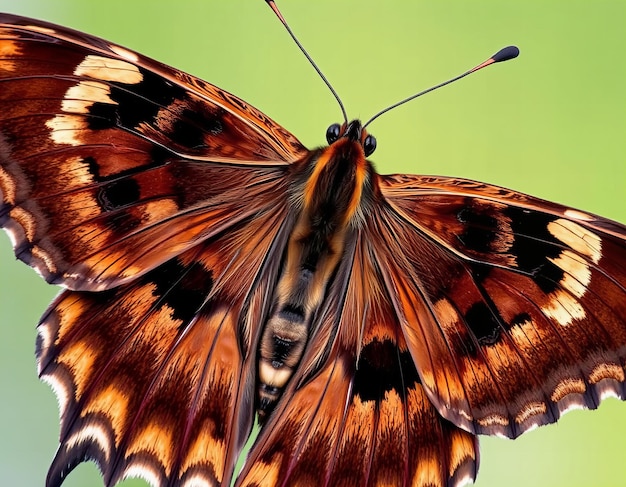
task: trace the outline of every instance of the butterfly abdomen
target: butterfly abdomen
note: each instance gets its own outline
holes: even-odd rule
[[[301,195],[301,209],[290,235],[279,280],[276,287],[270,316],[263,331],[260,347],[258,403],[258,411],[261,421],[272,411],[283,390],[299,363],[308,340],[314,315],[324,298],[326,290],[343,255],[347,234],[352,231],[352,223],[361,203],[364,182],[367,176],[368,166],[358,142],[346,138],[320,151],[313,157],[303,162],[305,178],[297,193]]]

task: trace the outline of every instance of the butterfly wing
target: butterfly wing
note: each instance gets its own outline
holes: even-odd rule
[[[626,228],[619,223],[495,186],[460,179],[396,175],[381,178],[381,191],[388,205],[388,215],[380,221],[379,230],[389,237],[390,253],[397,256],[396,262],[383,267],[385,278],[394,291],[393,302],[401,319],[406,340],[429,396],[443,416],[469,431],[514,437],[538,425],[554,422],[566,411],[575,407],[595,408],[607,395],[626,399]]]
[[[17,256],[37,269],[49,282],[62,283],[74,289],[102,290],[133,279],[200,242],[255,214],[258,204],[279,193],[276,186],[283,174],[282,166],[307,154],[306,149],[290,134],[245,102],[207,83],[98,38],[42,22],[3,14],[0,18],[0,100],[4,109],[0,115],[0,224],[6,228],[13,239]]]
[[[53,386],[61,406],[61,445],[49,474],[48,485],[59,485],[73,466],[86,459],[96,459],[109,486],[125,476],[142,476],[155,485],[217,483],[228,485],[236,457],[252,425],[256,344],[269,293],[277,275],[282,249],[291,224],[284,173],[286,165],[308,153],[295,138],[255,109],[222,90],[106,41],[39,21],[4,15],[0,17],[0,124],[0,223],[13,239],[16,255],[39,271],[49,282],[60,283],[74,290],[62,293],[43,317],[38,329],[37,352],[41,377]]]
[[[626,228],[615,222],[501,188],[465,180],[401,175],[380,177],[381,202],[367,214],[367,225],[352,240],[320,316],[309,349],[279,405],[256,442],[237,484],[248,486],[298,485],[460,485],[475,478],[478,465],[477,432],[514,437],[538,425],[553,422],[573,406],[594,408],[608,395],[624,399],[626,354]]]
[[[376,249],[384,248],[385,242],[381,235],[370,232],[367,228],[352,237],[346,247],[346,254],[328,293],[329,298],[319,313],[315,331],[301,364],[274,412],[256,440],[237,485],[248,486],[300,485],[307,486],[407,485],[424,486],[460,485],[475,478],[478,464],[478,445],[475,437],[442,418],[428,399],[403,335],[400,323],[381,269],[383,262],[376,260]]]
[[[77,464],[87,459],[94,459],[103,473],[106,485],[113,485],[124,477],[141,476],[154,485],[229,485],[235,461],[250,431],[254,410],[256,351],[259,329],[249,325],[262,322],[267,311],[264,306],[275,282],[285,238],[285,208],[276,207],[255,220],[202,243],[126,284],[103,292],[64,291],[43,317],[38,329],[37,353],[41,378],[52,385],[59,399],[61,414],[61,446],[49,471],[48,486],[57,486]]]

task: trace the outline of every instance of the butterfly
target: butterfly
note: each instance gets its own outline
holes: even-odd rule
[[[109,190],[100,195],[100,198],[96,198],[98,205],[103,205],[106,207],[111,205],[115,206],[116,202],[114,196],[112,202],[111,197],[114,195],[122,194],[126,194],[128,188],[124,188],[124,191],[121,191],[115,190],[115,186],[113,186],[113,191]],[[241,253],[242,252],[233,250],[234,253],[230,260],[224,263],[224,265],[232,266],[233,264],[237,262],[237,258]],[[93,88],[97,88],[97,84],[96,86],[89,84],[85,84],[80,86],[80,89],[77,90],[80,92],[86,93],[85,89],[86,90],[90,90]],[[54,121],[50,123],[56,127],[58,123],[59,124],[63,125],[67,120],[64,121],[62,117],[58,119],[55,117],[51,119]],[[56,144],[61,145],[61,143],[75,147],[77,147],[75,145],[71,144],[67,144],[68,140],[67,139],[63,142],[63,137],[60,133],[57,137],[61,137],[61,141],[57,140],[52,142]],[[105,66],[98,65],[98,69],[100,72],[99,76],[102,76],[101,72],[103,71],[107,72],[107,69],[116,69]],[[363,309],[365,310],[361,310],[361,315],[364,317],[370,316],[370,313],[374,313],[368,309]],[[371,341],[368,343],[377,343],[376,347],[378,347],[384,345],[384,341],[382,342],[380,341],[382,340],[374,340],[373,342]],[[473,215],[477,216],[479,216],[482,214],[478,213],[474,212],[474,214],[469,208],[469,214],[467,211],[465,214],[467,217],[468,213],[471,217]],[[360,352],[360,357],[368,358],[366,357],[368,357],[367,353],[368,352],[364,349],[366,351]],[[460,221],[462,218],[462,214],[461,216],[460,210],[456,215],[456,220]],[[482,194],[486,194],[488,193],[488,189],[484,189],[489,187],[481,187]],[[586,225],[585,221],[581,222],[579,218],[577,218],[576,221],[578,225]],[[167,269],[168,274],[171,275],[175,275],[175,272],[170,268],[171,269]],[[83,69],[92,69],[88,63],[87,65],[83,65]],[[226,271],[223,271],[222,278],[226,283],[226,280],[224,276],[227,276]],[[583,255],[584,253],[584,249],[586,248],[588,252],[592,252],[589,249],[592,247],[583,247]],[[104,80],[113,83],[118,82],[119,82],[119,80]],[[170,295],[172,293],[168,294],[168,295],[176,299],[182,299],[182,298]],[[99,100],[98,103],[112,104],[113,103],[104,102],[101,100]],[[375,370],[372,374],[368,374],[368,378],[369,377],[373,375],[375,377],[376,375]],[[68,99],[67,92],[66,90],[64,98],[63,99],[67,100]],[[399,182],[397,186],[398,188],[402,189],[401,182]],[[216,137],[220,136],[220,133],[224,133],[222,132],[218,133],[212,135]],[[359,368],[356,369],[355,373],[355,375],[358,370],[363,370],[363,366]],[[75,106],[68,109],[73,110],[79,109]],[[90,425],[91,428],[96,428],[99,426],[97,425]],[[89,432],[90,436],[95,434],[93,430]],[[63,132],[63,128],[59,130],[54,130],[56,132]],[[406,364],[406,360],[405,361],[401,361],[398,363],[402,364]],[[123,58],[126,60],[122,61],[123,62],[128,62],[128,58]],[[149,281],[153,284],[156,285],[156,281]],[[242,205],[243,205],[244,202],[235,202]],[[320,347],[312,348],[313,350],[318,349],[320,349]],[[76,273],[78,276],[79,277],[82,272]],[[123,54],[128,54],[128,52],[126,51],[121,51],[125,53]],[[102,129],[97,129],[100,130],[108,130],[104,128],[100,128]],[[558,256],[554,257],[551,258],[555,259],[558,259]],[[158,127],[163,131],[164,131],[163,127]],[[593,230],[592,234],[593,233],[597,232],[597,230]],[[465,239],[469,238],[468,234],[467,236],[466,234]],[[315,462],[319,461],[318,457],[317,459],[316,457]],[[274,431],[279,429],[281,428],[274,428]],[[149,130],[150,127],[149,126],[145,128]],[[398,346],[398,342],[393,345]],[[377,350],[376,355],[380,355]],[[275,412],[273,417],[276,417],[276,412]],[[593,260],[592,256],[587,256],[589,257]],[[589,283],[587,284],[590,286],[593,284]],[[105,290],[104,293],[110,292]],[[125,68],[129,66],[123,65]],[[89,79],[89,83],[93,82]],[[578,213],[578,217],[582,216]],[[404,378],[406,374],[402,374]],[[309,382],[305,384],[311,384],[311,382]],[[54,28],[58,31],[59,33],[58,28]],[[131,83],[123,83],[126,84],[133,84]],[[373,285],[372,288],[373,288],[377,287]],[[383,357],[386,354],[382,353]],[[404,371],[404,368],[401,368],[402,371]],[[70,111],[69,113],[75,113],[71,111]],[[41,26],[43,24],[37,24]],[[130,71],[134,71],[131,68]],[[177,142],[181,143],[181,140]],[[277,274],[279,274],[278,270],[277,272],[276,270]],[[170,288],[174,290],[174,287]],[[378,345],[378,343],[381,343],[381,345]],[[93,436],[91,437],[95,438],[97,437]],[[100,440],[102,440],[101,436],[100,438],[99,436]],[[51,131],[53,130],[48,127]],[[215,127],[213,130],[216,131]],[[397,348],[400,349],[399,345]],[[197,145],[193,147],[197,147],[198,143]],[[463,209],[468,209],[464,207]],[[555,235],[551,234],[549,234],[553,236]],[[370,271],[370,275],[371,273],[373,271]],[[74,440],[75,442],[79,440]],[[55,380],[53,379],[48,379],[51,380]],[[119,55],[119,51],[117,54]],[[188,116],[191,114],[187,114]],[[250,185],[246,185],[247,187]],[[380,270],[377,272],[381,272]],[[573,270],[570,272],[574,272]],[[332,282],[336,282],[338,281],[334,281]],[[101,298],[97,298],[95,299],[99,299]],[[384,353],[384,349],[383,347],[383,351]],[[270,421],[272,420],[270,417]],[[484,225],[484,222],[480,222],[483,223]],[[370,402],[373,400],[368,401]],[[41,34],[41,32],[38,33]],[[128,79],[125,80],[128,81]],[[188,78],[187,81],[189,81]],[[75,169],[78,170],[78,168]],[[598,235],[598,233],[595,234]],[[570,285],[572,285],[571,282]],[[545,309],[544,312],[546,312]],[[372,372],[371,369],[370,372]],[[140,462],[140,460],[137,461]],[[68,108],[67,106],[66,109]],[[91,130],[93,129],[88,129]],[[470,224],[471,226],[471,221]],[[377,283],[372,283],[375,284]],[[126,289],[128,288],[123,288]],[[370,360],[371,362],[371,357]]]

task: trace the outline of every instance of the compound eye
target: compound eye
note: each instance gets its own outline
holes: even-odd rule
[[[340,130],[341,128],[339,124],[336,123],[329,126],[326,133],[326,138],[328,143],[331,144],[337,140],[339,138],[340,134]]]
[[[364,152],[366,157],[370,155],[375,151],[377,144],[376,138],[375,137],[371,135],[367,135],[364,141],[363,146]]]

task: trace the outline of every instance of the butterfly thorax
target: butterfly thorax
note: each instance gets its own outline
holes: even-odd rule
[[[281,273],[275,291],[270,317],[265,326],[261,341],[259,371],[259,414],[262,421],[274,407],[283,389],[299,363],[309,336],[312,318],[320,306],[344,251],[346,239],[361,219],[363,194],[367,191],[371,168],[365,157],[361,141],[361,127],[357,120],[344,129],[344,135],[328,147],[313,152],[300,166],[301,182],[296,193],[301,195],[300,210],[289,238]]]

